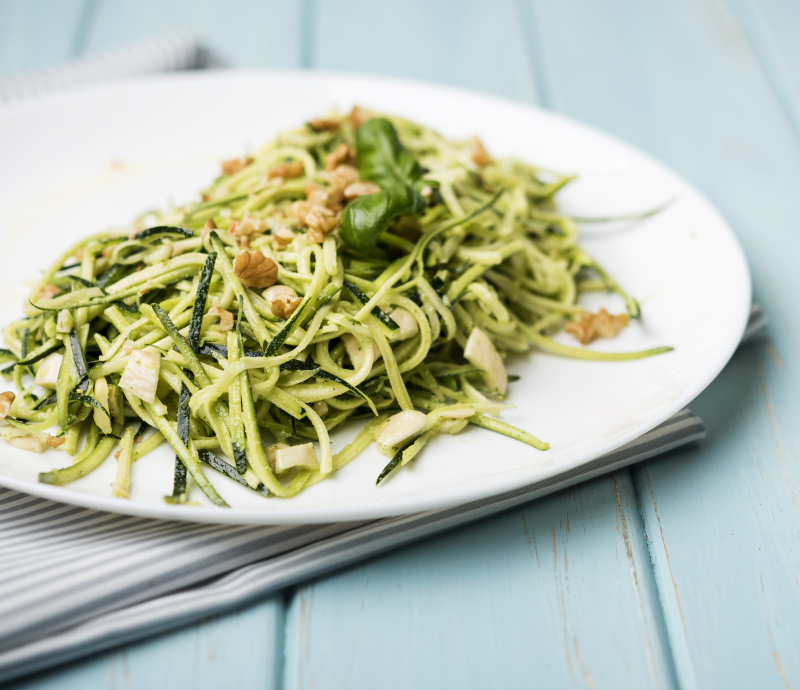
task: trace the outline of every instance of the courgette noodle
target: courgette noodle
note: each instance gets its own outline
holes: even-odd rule
[[[184,504],[194,484],[217,506],[228,506],[207,477],[208,467],[263,496],[289,497],[331,475],[375,441],[391,460],[378,476],[378,483],[416,457],[430,439],[474,425],[546,451],[549,444],[492,417],[507,406],[505,356],[535,348],[564,357],[614,361],[652,356],[670,348],[628,353],[605,353],[556,343],[551,335],[586,312],[577,302],[581,293],[601,289],[620,294],[631,318],[639,317],[639,306],[578,244],[576,220],[558,212],[553,196],[573,178],[510,159],[491,159],[476,139],[455,143],[418,124],[357,109],[348,116],[331,115],[282,134],[252,156],[223,163],[223,172],[195,203],[165,212],[149,212],[124,231],[94,234],[69,247],[43,275],[24,306],[26,317],[4,328],[3,373],[21,389],[5,415],[4,439],[33,450],[59,446],[75,457],[72,465],[40,474],[40,482],[63,484],[84,476],[106,461],[119,443],[113,496],[129,497],[132,465],[166,440],[175,456],[174,485],[162,487],[168,503]],[[363,420],[356,440],[334,454],[328,434],[349,420]],[[143,361],[151,368],[151,390],[121,380]],[[42,395],[29,379],[52,389]],[[472,340],[484,354],[469,355]],[[275,438],[266,448],[263,432]]]

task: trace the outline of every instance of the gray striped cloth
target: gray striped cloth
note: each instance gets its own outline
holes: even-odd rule
[[[367,522],[267,527],[197,524],[155,520],[107,513],[61,504],[0,487],[0,682],[180,626],[241,605],[291,585],[403,545],[497,513],[574,484],[666,452],[706,437],[701,419],[685,409],[642,437],[618,450],[575,469],[520,489],[456,507]],[[221,65],[211,53],[190,39],[168,36],[81,62],[0,82],[0,103],[63,87],[140,74]],[[754,338],[764,330],[767,318],[754,305],[744,339]]]

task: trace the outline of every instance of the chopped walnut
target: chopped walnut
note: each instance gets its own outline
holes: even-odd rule
[[[356,129],[373,117],[372,112],[359,106],[354,106],[348,116],[352,127]]]
[[[305,221],[308,226],[307,236],[312,241],[316,243],[322,243],[325,237],[338,227],[339,223],[338,218],[334,217],[328,209],[323,209],[329,213],[325,214],[317,210],[313,210],[305,215]]]
[[[320,117],[312,120],[308,123],[312,129],[318,132],[336,130],[340,128],[340,121],[335,119],[325,118]]]
[[[355,182],[347,186],[344,191],[344,195],[348,202],[360,196],[376,194],[381,191],[381,187],[371,182],[366,181],[362,182]]]
[[[355,151],[350,149],[345,143],[341,143],[334,151],[327,155],[325,169],[327,171],[333,171],[340,165],[355,157]]]
[[[85,252],[85,248],[80,248],[73,256],[76,260],[80,261],[83,259]]]
[[[13,392],[9,391],[0,394],[0,419],[5,419],[9,413],[16,396]]]
[[[240,157],[240,158],[225,160],[222,164],[222,174],[227,176],[235,174],[251,163],[255,160],[250,156]]]
[[[618,332],[628,325],[628,314],[611,315],[605,309],[601,309],[597,314],[586,312],[582,314],[579,320],[569,322],[565,328],[565,332],[573,334],[582,344],[586,345],[598,338],[614,338]]]
[[[266,175],[267,179],[272,179],[276,178],[289,179],[300,177],[304,174],[304,165],[300,160],[288,163],[281,164],[270,168],[266,171]]]
[[[470,141],[470,157],[475,164],[479,166],[484,166],[493,162],[493,160],[484,147],[480,139],[475,135]]]
[[[62,437],[57,437],[49,435],[48,434],[47,445],[55,448],[59,447],[65,443],[66,439]]]
[[[52,298],[61,293],[62,292],[60,288],[53,284],[48,284],[39,290],[38,297],[41,298]]]
[[[218,316],[220,320],[220,328],[224,331],[229,331],[233,329],[234,321],[234,315],[229,311],[220,307],[220,301],[218,297],[213,298],[213,306],[209,309],[208,314],[212,316]]]
[[[201,236],[205,237],[205,235],[209,234],[213,230],[217,229],[217,226],[213,219],[214,218],[209,218],[204,226],[201,231]]]
[[[344,190],[349,186],[359,181],[359,175],[358,171],[355,167],[348,165],[339,165],[333,170],[321,174],[328,184],[328,188],[326,190],[328,198],[328,206],[337,210],[344,198]]]
[[[249,247],[250,243],[255,236],[263,234],[268,228],[269,224],[264,220],[250,216],[249,213],[245,213],[244,217],[240,220],[232,222],[227,231],[236,237],[241,247],[245,248]]]
[[[293,241],[295,234],[292,230],[284,226],[280,226],[273,228],[272,234],[273,246],[277,249],[284,249]]]
[[[273,260],[264,256],[260,250],[252,251],[242,250],[234,257],[234,272],[245,286],[259,288],[267,288],[274,284],[277,277],[278,268]]]
[[[302,298],[298,297],[295,291],[291,287],[280,285],[275,285],[264,291],[263,296],[266,301],[269,302],[271,311],[276,317],[286,319],[290,318],[302,301]]]

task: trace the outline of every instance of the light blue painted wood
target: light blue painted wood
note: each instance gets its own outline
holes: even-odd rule
[[[301,52],[301,0],[268,0],[256,2],[249,0],[169,0],[103,0],[88,36],[86,51],[90,52],[115,47],[134,40],[174,32],[188,33],[203,41],[219,55],[235,66],[255,68],[291,68],[300,66]]]
[[[761,62],[764,71],[793,125],[797,134],[800,135],[800,50],[797,39],[797,28],[800,24],[800,5],[786,0],[761,0],[757,3],[752,0],[731,0],[732,7],[739,17]]]
[[[288,611],[285,690],[323,690],[367,688],[471,689],[594,688],[675,688],[659,623],[659,604],[650,588],[650,564],[628,472],[595,480],[508,513],[418,544],[300,588]]]
[[[216,617],[184,629],[98,655],[6,685],[6,690],[41,690],[55,688],[59,690],[115,690],[119,688],[134,690],[220,689],[225,688],[276,690],[281,687],[283,632],[283,600],[278,596],[244,610]]]
[[[309,25],[308,67],[405,77],[476,89],[529,102],[537,102],[535,81],[517,3],[512,0],[445,2],[427,2],[423,0],[407,0],[403,2],[375,2],[371,0],[318,0],[316,17]]]
[[[87,5],[92,0],[30,0],[23,2],[16,0],[0,0],[0,76],[28,69],[49,66],[72,56],[79,35],[78,31]]]
[[[800,364],[796,299],[800,286],[795,257],[800,253],[797,196],[790,191],[800,186],[800,146],[749,39],[731,8],[722,3],[681,2],[653,4],[622,0],[599,4],[578,0],[535,4],[555,106],[561,111],[615,132],[652,152],[695,182],[725,212],[742,240],[753,268],[756,296],[771,317],[771,343],[754,344],[739,354],[721,376],[692,406],[708,423],[709,443],[668,461],[655,461],[634,470],[680,687],[782,688],[800,686],[800,603],[798,537],[800,522],[797,495],[800,484],[800,439],[795,432],[798,415],[797,387]]]

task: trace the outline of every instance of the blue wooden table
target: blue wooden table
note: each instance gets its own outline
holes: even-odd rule
[[[492,0],[4,0],[0,0],[0,74],[46,65],[171,30],[189,31],[239,66],[319,68],[404,76],[477,89],[550,108],[607,130],[654,154],[698,186],[725,213],[745,247],[754,274],[755,296],[771,319],[770,337],[740,349],[723,373],[693,405],[709,427],[707,443],[585,484],[507,513],[300,586],[249,608],[16,682],[12,688],[316,688],[616,688],[800,688],[800,308],[800,48],[800,4],[789,0]]]

